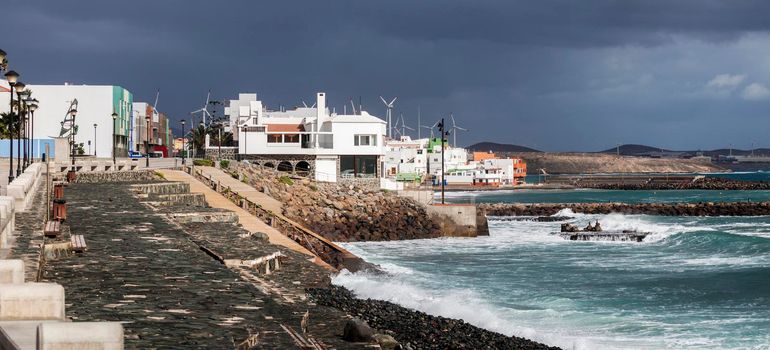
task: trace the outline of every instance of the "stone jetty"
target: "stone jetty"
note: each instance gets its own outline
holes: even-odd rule
[[[479,208],[489,216],[535,216],[539,217],[553,215],[564,209],[569,209],[576,213],[593,214],[607,214],[611,213],[656,215],[667,216],[751,216],[770,215],[770,202],[701,202],[697,203],[639,203],[635,204],[619,203],[575,203],[531,204],[504,203],[480,204]]]

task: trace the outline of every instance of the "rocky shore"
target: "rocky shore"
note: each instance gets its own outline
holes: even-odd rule
[[[560,349],[523,338],[517,337],[511,337],[474,326],[463,321],[432,315],[402,307],[391,302],[368,299],[357,299],[352,292],[343,287],[332,286],[328,288],[311,288],[306,290],[309,295],[318,305],[328,306],[338,309],[367,322],[370,326],[383,332],[391,334],[399,343],[402,349]]]
[[[770,215],[770,202],[701,202],[697,203],[639,203],[635,204],[617,203],[570,203],[536,204],[514,204],[506,203],[480,204],[479,208],[489,216],[548,216],[553,215],[564,209],[569,209],[576,213],[593,214],[607,214],[611,213],[656,215],[667,216],[751,216]]]
[[[409,198],[401,197],[393,193],[353,186],[343,186],[331,183],[319,183],[306,179],[291,178],[269,169],[264,169],[258,166],[234,165],[230,171],[232,175],[240,177],[242,181],[283,203],[283,214],[333,241],[377,241],[434,238],[441,236],[440,226],[432,220],[422,205]]]
[[[604,189],[611,190],[770,190],[770,182],[754,181],[741,181],[719,178],[700,178],[693,181],[681,182],[683,181],[650,181],[643,183],[620,183],[616,182],[606,183],[593,182],[589,183],[579,183],[575,186],[582,188]]]

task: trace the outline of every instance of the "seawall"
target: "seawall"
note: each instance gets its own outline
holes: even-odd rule
[[[595,214],[607,214],[611,213],[656,215],[667,216],[751,216],[770,215],[770,202],[701,202],[699,203],[640,203],[636,204],[616,203],[565,203],[543,204],[512,204],[506,203],[484,204],[479,205],[480,210],[491,216],[548,216],[553,215],[563,209],[569,209],[576,213]]]

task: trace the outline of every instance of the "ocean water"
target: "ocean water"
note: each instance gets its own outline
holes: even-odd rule
[[[567,203],[602,202],[645,203],[702,202],[770,201],[770,191],[746,190],[730,190],[726,191],[712,190],[673,190],[657,191],[578,189],[559,190],[555,189],[524,189],[520,190],[478,191],[468,191],[446,192],[445,197],[447,202],[456,203]]]
[[[639,215],[587,215],[565,212],[577,226],[585,226],[589,220],[600,220],[605,230],[633,229],[652,233],[643,243],[566,241],[550,233],[558,231],[560,223],[507,221],[490,218],[490,237],[451,238],[390,242],[343,243],[347,249],[371,262],[379,264],[391,274],[384,276],[344,273],[334,278],[334,283],[346,286],[362,297],[387,300],[433,314],[462,319],[481,327],[509,335],[518,335],[567,349],[770,349],[770,217],[662,217]]]

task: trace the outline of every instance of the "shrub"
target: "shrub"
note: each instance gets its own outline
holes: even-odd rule
[[[287,176],[280,176],[278,180],[279,182],[290,186],[294,184],[294,182],[292,179]]]
[[[316,185],[312,184],[311,183],[308,187],[313,191],[318,191],[318,187]]]
[[[193,161],[193,165],[198,166],[214,166],[214,162],[212,160],[208,159],[199,159]]]
[[[225,169],[229,167],[230,161],[228,160],[220,160],[219,165],[220,163],[220,168]]]
[[[154,174],[156,177],[161,179],[165,180],[165,176],[160,172],[159,171],[155,171]]]

